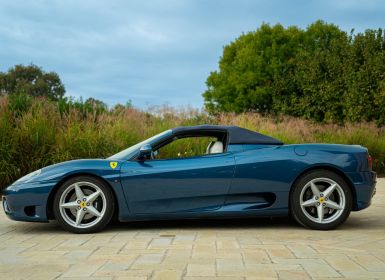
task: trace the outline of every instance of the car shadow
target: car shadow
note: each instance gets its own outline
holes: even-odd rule
[[[174,230],[198,230],[202,229],[223,230],[259,229],[262,230],[308,230],[297,224],[291,217],[277,217],[273,218],[250,218],[228,219],[196,219],[174,220],[141,221],[123,222],[113,221],[102,231],[105,233],[112,233],[122,231],[155,230],[171,231]],[[13,226],[13,232],[24,233],[30,232],[33,233],[44,233],[67,234],[59,225],[55,220],[48,223],[15,223]],[[383,230],[383,225],[385,221],[380,221],[372,219],[364,219],[361,217],[350,216],[344,224],[337,229],[340,230],[349,230],[353,231],[360,230]]]
[[[173,220],[140,221],[128,222],[124,223],[120,222],[115,222],[111,223],[108,229],[110,231],[125,229],[130,230],[143,230],[147,229],[156,230],[181,230],[186,229],[190,230],[209,229],[241,229],[264,228],[296,228],[297,224],[292,219],[287,217],[281,218],[261,218],[219,219],[195,219]]]
[[[104,233],[108,233],[123,231],[154,230],[190,230],[211,229],[215,230],[246,229],[274,229],[303,228],[297,224],[289,217],[276,218],[251,218],[229,219],[196,219],[174,220],[137,221],[126,222],[112,221],[103,231]],[[51,221],[48,223],[38,223],[16,222],[12,227],[14,233],[42,233],[67,234],[56,221]]]

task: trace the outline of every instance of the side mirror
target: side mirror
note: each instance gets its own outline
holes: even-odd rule
[[[151,156],[152,152],[153,152],[152,147],[150,144],[146,144],[142,146],[139,151],[140,153],[139,157],[143,159],[144,158],[149,157],[147,156]]]

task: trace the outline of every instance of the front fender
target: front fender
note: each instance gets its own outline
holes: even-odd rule
[[[51,212],[55,193],[62,183],[70,178],[81,175],[89,175],[100,179],[107,183],[111,188],[115,197],[119,212],[119,217],[127,213],[128,209],[127,204],[120,181],[120,175],[121,161],[115,161],[100,159],[90,160],[77,160],[60,163],[43,168],[40,175],[27,182],[16,182],[4,191],[4,195],[10,208],[17,210],[6,213],[13,219],[32,221],[48,221],[48,219],[53,218]],[[30,205],[34,205],[36,211],[36,215],[26,216],[24,209]]]

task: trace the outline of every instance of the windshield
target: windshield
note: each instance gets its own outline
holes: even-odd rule
[[[141,142],[130,147],[122,151],[107,158],[107,159],[126,160],[130,158],[140,147],[146,144],[150,144],[156,140],[157,139],[163,138],[163,136],[167,135],[172,133],[172,130],[167,130]]]

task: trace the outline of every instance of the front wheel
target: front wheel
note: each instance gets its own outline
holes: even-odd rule
[[[349,187],[343,178],[333,172],[326,170],[317,170],[308,173],[301,177],[295,184],[290,197],[290,208],[292,216],[301,224],[306,227],[319,230],[328,230],[336,228],[344,222],[348,217],[351,211],[352,205],[352,194]]]
[[[102,181],[92,177],[86,176],[78,176],[67,181],[59,188],[55,196],[54,203],[54,214],[57,221],[65,230],[77,233],[89,233],[98,231],[104,228],[110,221],[112,217],[114,208],[114,199],[110,188]]]

